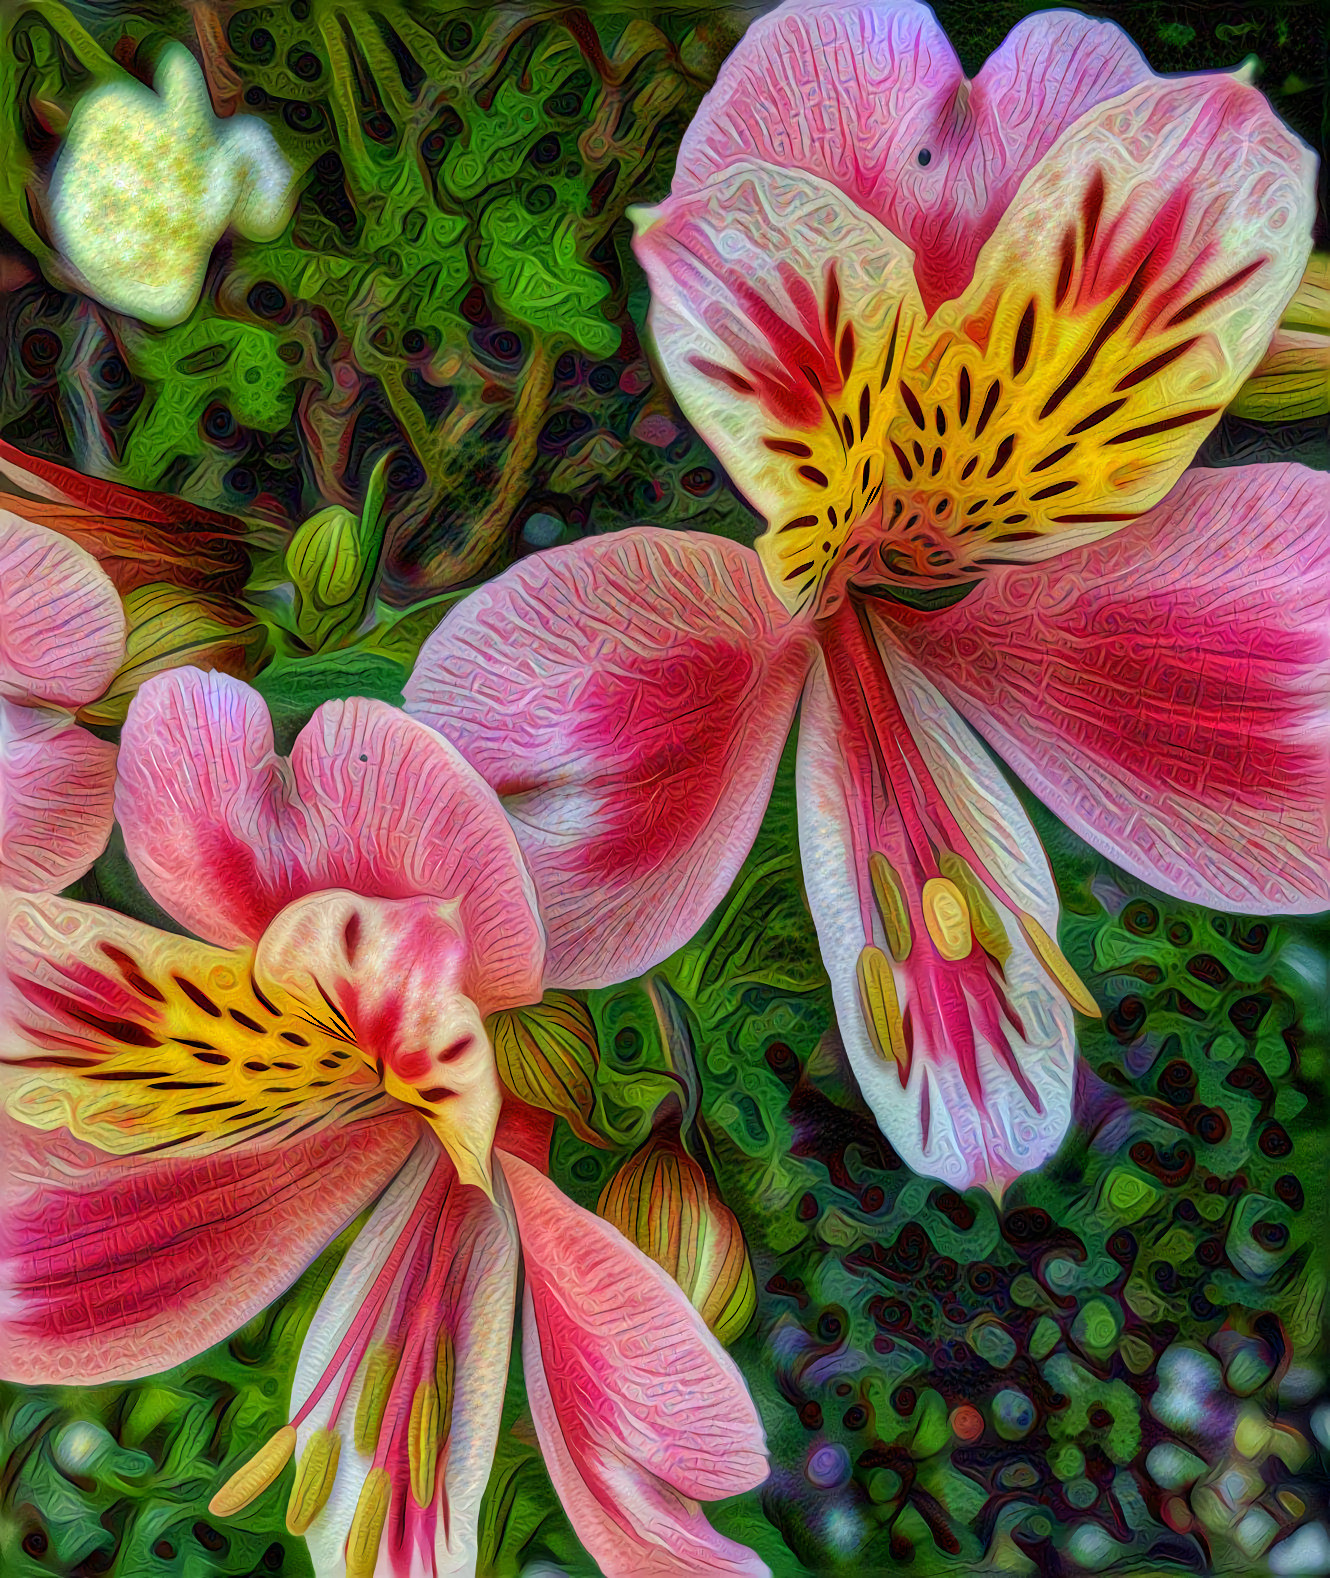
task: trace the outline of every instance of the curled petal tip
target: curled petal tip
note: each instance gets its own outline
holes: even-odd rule
[[[660,219],[663,205],[632,205],[626,209],[626,216],[632,224],[635,237],[645,235]]]

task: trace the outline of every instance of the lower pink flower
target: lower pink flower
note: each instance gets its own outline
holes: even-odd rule
[[[566,1199],[545,1175],[551,1120],[503,1096],[483,1021],[488,1014],[540,998],[545,948],[531,878],[495,795],[439,734],[376,701],[327,703],[281,759],[258,695],[232,678],[182,670],[149,681],[131,706],[121,745],[118,815],[139,874],[163,908],[208,941],[157,930],[110,911],[42,896],[9,902],[3,1128],[8,1171],[0,1191],[0,1369],[20,1383],[129,1379],[169,1367],[234,1331],[275,1297],[366,1207],[374,1208],[320,1303],[298,1358],[289,1424],[219,1491],[213,1506],[224,1516],[262,1492],[300,1451],[287,1522],[308,1536],[318,1573],[434,1575],[475,1572],[478,1516],[499,1429],[520,1269],[525,1267],[524,1359],[535,1424],[554,1483],[583,1542],[607,1574],[765,1573],[756,1556],[713,1531],[697,1503],[753,1488],[767,1473],[761,1426],[737,1370],[672,1280],[612,1228]]]

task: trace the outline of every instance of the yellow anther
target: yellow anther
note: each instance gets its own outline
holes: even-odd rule
[[[373,1578],[382,1534],[390,1504],[391,1480],[386,1469],[374,1467],[367,1475],[360,1494],[347,1537],[345,1569],[345,1578]]]
[[[452,1337],[448,1331],[442,1329],[437,1341],[435,1379],[440,1403],[440,1440],[446,1442],[450,1433],[455,1381],[455,1351]]]
[[[931,939],[940,955],[950,961],[962,960],[971,953],[973,938],[970,912],[964,896],[956,884],[946,877],[930,878],[924,885],[921,900],[925,923]]]
[[[293,1454],[296,1442],[296,1429],[287,1424],[280,1430],[230,1478],[212,1498],[208,1510],[216,1517],[230,1517],[241,1511],[252,1502],[278,1478]]]
[[[333,1430],[324,1429],[313,1432],[300,1457],[286,1515],[286,1526],[292,1535],[304,1535],[326,1505],[333,1487],[340,1457],[341,1436]]]
[[[388,1343],[376,1343],[370,1348],[365,1360],[365,1379],[357,1407],[354,1425],[354,1442],[356,1450],[363,1455],[372,1455],[376,1450],[380,1431],[391,1388],[400,1360],[399,1350]]]
[[[420,1508],[426,1508],[433,1499],[441,1439],[442,1414],[439,1394],[433,1379],[418,1384],[413,1397],[408,1433],[408,1456],[412,1497]]]
[[[1005,965],[1012,951],[1010,940],[991,895],[967,861],[948,849],[939,855],[939,864],[944,876],[959,889],[968,907],[974,936],[984,950],[1001,965]]]
[[[884,1061],[892,1060],[896,1062],[902,1086],[906,1084],[910,1066],[910,1054],[905,1040],[904,1027],[890,961],[882,950],[870,945],[862,949],[857,964],[857,971],[860,999],[867,1027],[875,1050]]]
[[[1089,1017],[1101,1017],[1101,1011],[1088,989],[1080,979],[1055,942],[1037,920],[1028,914],[1020,913],[1018,917],[1024,934],[1039,958],[1044,968],[1061,990],[1073,1007]]]
[[[874,850],[869,857],[870,879],[880,918],[892,956],[899,962],[907,959],[912,945],[912,935],[907,904],[896,871],[884,855]]]

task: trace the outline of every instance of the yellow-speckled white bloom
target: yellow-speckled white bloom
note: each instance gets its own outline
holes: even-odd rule
[[[287,223],[294,195],[293,172],[267,127],[253,117],[216,118],[198,62],[182,45],[171,45],[160,57],[153,92],[132,79],[103,84],[88,93],[76,106],[52,181],[49,203],[53,238],[72,282],[103,304],[154,325],[167,326],[186,319],[198,299],[209,255],[228,224],[251,240],[273,239]]]

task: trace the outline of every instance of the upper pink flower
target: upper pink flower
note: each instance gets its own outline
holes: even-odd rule
[[[302,1450],[288,1522],[308,1535],[320,1575],[350,1570],[411,1578],[475,1572],[478,1513],[499,1430],[521,1257],[526,1387],[551,1476],[580,1537],[607,1574],[765,1573],[755,1555],[711,1530],[696,1503],[751,1488],[767,1473],[761,1427],[739,1374],[675,1283],[609,1225],[567,1200],[545,1176],[551,1120],[503,1097],[483,1019],[492,1012],[540,999],[545,948],[531,878],[495,794],[438,734],[378,701],[326,703],[281,759],[260,697],[231,677],[184,668],[148,681],[130,707],[122,738],[116,811],[137,870],[157,902],[206,941],[157,930],[109,910],[47,897],[8,900],[0,1216],[0,1374],[27,1383],[126,1379],[168,1368],[236,1329],[270,1302],[369,1204],[374,1209],[321,1301],[297,1361],[290,1423],[216,1499],[220,1513],[238,1510]]]
[[[82,875],[104,848],[112,826],[116,750],[74,723],[71,713],[102,694],[124,656],[126,624],[121,602],[111,582],[90,554],[53,531],[0,509],[0,888],[55,892]]]
[[[658,353],[680,404],[768,524],[755,553],[720,540],[648,530],[583,542],[522,563],[463,602],[428,641],[407,690],[408,711],[446,730],[505,799],[543,899],[551,979],[589,985],[646,969],[688,938],[724,894],[752,842],[795,705],[801,709],[797,785],[804,877],[847,1051],[867,1101],[906,1162],[953,1184],[1002,1187],[1055,1150],[1071,1116],[1075,1008],[1096,1010],[1055,943],[1059,898],[1033,826],[971,727],[1081,836],[1135,874],[1187,899],[1241,909],[1311,911],[1330,904],[1330,478],[1290,465],[1181,473],[1265,348],[1309,253],[1314,160],[1250,86],[1229,75],[1158,79],[1116,27],[1055,11],[1022,22],[971,84],[928,9],[906,1],[792,0],[749,28],[684,139],[671,197],[638,221]]]

